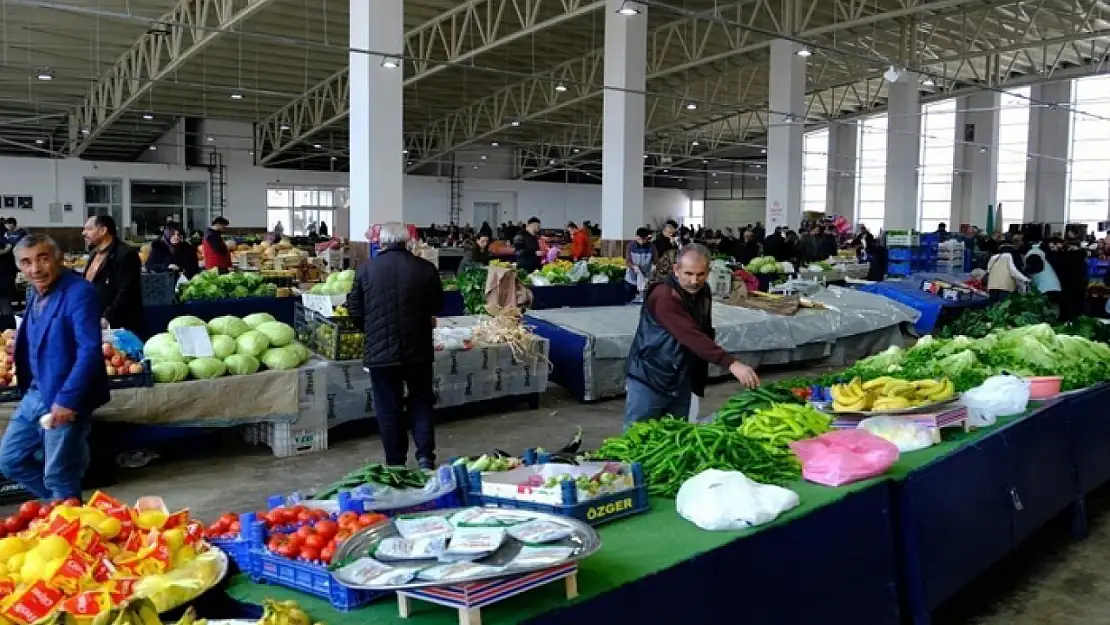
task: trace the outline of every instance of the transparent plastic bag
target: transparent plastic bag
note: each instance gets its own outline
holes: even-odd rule
[[[784,488],[755,482],[740,472],[709,469],[683,482],[676,497],[676,509],[681,516],[703,530],[739,530],[773,521],[779,515],[797,506],[800,502],[799,496],[794,492]]]
[[[572,269],[568,272],[568,276],[572,284],[574,284],[585,281],[589,278],[589,267],[587,261],[578,261],[573,265]]]
[[[910,418],[903,418],[887,416],[864,418],[857,427],[886,440],[896,445],[900,453],[905,453],[928,448],[934,443],[933,434],[926,425],[914,421]]]
[[[969,425],[976,427],[993,425],[999,416],[1007,416],[1021,413],[1026,409],[1030,396],[1030,385],[1028,380],[1013,375],[997,375],[989,378],[981,385],[966,392],[961,398],[961,403],[967,408]]]
[[[802,464],[802,475],[808,481],[834,487],[875,477],[882,474],[896,462],[900,455],[897,445],[861,429],[834,430],[818,437],[790,443],[791,448]]]

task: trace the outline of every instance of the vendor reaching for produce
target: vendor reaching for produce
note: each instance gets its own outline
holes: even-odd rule
[[[714,342],[713,335],[711,294],[706,283],[709,271],[710,253],[703,245],[694,244],[679,250],[674,263],[673,274],[648,288],[629,356],[626,409],[624,423],[626,428],[635,422],[670,415],[684,417],[688,415],[692,394],[703,396],[710,362],[727,369],[746,387],[756,387],[760,382],[751,368],[738,362],[726,351]]]
[[[30,284],[26,315],[16,338],[15,355],[19,386],[24,395],[9,422],[0,445],[0,472],[24,486],[33,496],[44,501],[80,498],[82,479],[89,463],[88,437],[92,412],[109,401],[108,383],[103,358],[100,325],[100,306],[95,289],[77,275],[62,269],[62,253],[53,240],[46,235],[30,234],[19,240],[14,249],[17,265]]]
[[[102,327],[123,328],[139,335],[141,328],[142,305],[141,276],[142,262],[136,249],[119,240],[116,223],[112,217],[104,214],[88,218],[83,230],[83,235],[90,251],[84,275],[85,279],[93,285],[100,301],[101,309],[100,313]]]
[[[490,252],[489,248],[490,240],[490,235],[480,233],[475,240],[466,244],[464,250],[463,256],[458,269],[459,274],[468,269],[478,267],[485,267],[489,265],[490,257]]]
[[[199,272],[196,250],[184,240],[182,231],[174,224],[166,227],[163,233],[163,237],[152,244],[150,255],[146,262],[145,266],[148,272],[157,273],[165,273],[171,271],[178,271],[187,278],[191,278]]]
[[[224,229],[229,225],[229,221],[223,217],[217,217],[212,220],[211,225],[206,232],[202,244],[202,250],[205,269],[218,269],[220,273],[226,273],[230,270],[232,261],[230,251],[222,236]]]
[[[517,268],[530,272],[540,269],[544,253],[542,249],[538,235],[540,228],[540,220],[533,216],[528,222],[526,227],[516,234],[513,240],[513,244],[517,254]]]
[[[433,335],[436,314],[443,308],[444,298],[441,281],[435,265],[412,254],[407,248],[410,239],[408,229],[400,223],[386,223],[381,226],[379,240],[382,250],[374,259],[360,264],[348,301],[349,315],[365,332],[364,364],[370,375],[373,402],[388,466],[404,466],[408,456],[408,435],[405,418],[406,407],[416,449],[416,458],[421,468],[433,468],[435,463],[433,367],[435,352]]]

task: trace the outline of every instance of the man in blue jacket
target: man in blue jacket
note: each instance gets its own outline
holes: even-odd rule
[[[103,361],[99,303],[93,286],[72,272],[62,270],[62,253],[51,237],[31,233],[20,240],[13,249],[18,268],[32,286],[25,316],[16,339],[15,356],[18,384],[24,396],[11,419],[0,443],[0,473],[20,483],[37,498],[44,500],[80,498],[82,480],[90,462],[88,439],[92,412],[109,401],[108,381]]]

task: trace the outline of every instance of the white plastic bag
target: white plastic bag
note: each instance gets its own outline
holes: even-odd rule
[[[677,511],[684,518],[704,530],[740,530],[772,521],[779,515],[799,505],[801,499],[795,492],[776,486],[757,483],[740,472],[709,469],[691,478],[681,485],[676,500]]]
[[[983,384],[964,393],[960,402],[967,408],[969,425],[976,427],[993,425],[996,421],[997,417],[1018,414],[1026,409],[1030,396],[1029,382],[1022,378],[1009,375],[999,375],[988,378]]]
[[[933,435],[928,427],[909,418],[903,418],[887,416],[879,416],[863,419],[857,427],[886,440],[896,445],[900,453],[915,451],[929,447],[934,443]]]
[[[528,275],[528,278],[532,285],[533,286],[550,286],[551,282],[544,276],[537,272]]]
[[[576,284],[585,281],[589,278],[589,267],[587,261],[577,261],[568,273],[571,284]]]
[[[703,421],[699,420],[700,402],[700,398],[695,394],[691,394],[691,399],[688,411],[688,421],[691,423],[700,423]]]

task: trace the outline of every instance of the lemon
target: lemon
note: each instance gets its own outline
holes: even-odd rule
[[[13,576],[20,571],[24,563],[27,552],[22,552],[15,554],[7,560],[6,568],[11,572],[12,572]]]
[[[18,553],[22,553],[27,550],[27,546],[21,538],[14,536],[0,539],[0,562],[5,562]]]
[[[55,508],[51,515],[53,517],[60,517],[68,521],[71,521],[80,518],[82,510],[72,506],[62,505]]]
[[[61,558],[68,554],[71,547],[69,543],[62,537],[54,535],[40,540],[38,544],[32,551],[36,552],[38,556],[46,560],[51,560],[57,558]]]
[[[168,516],[164,511],[152,509],[150,510],[145,510],[139,514],[135,524],[139,527],[148,530],[161,528],[167,520]]]
[[[78,515],[82,525],[88,527],[97,528],[99,524],[105,517],[103,513],[95,509],[86,509]]]
[[[33,557],[29,555],[23,564],[20,570],[20,577],[23,583],[28,584],[32,584],[36,581],[42,578],[47,561],[37,557]]]
[[[9,571],[7,567],[6,563],[0,562],[0,580],[7,578],[9,575]]]
[[[185,535],[183,530],[179,528],[168,530],[162,534],[167,544],[171,551],[176,553],[184,544]]]
[[[109,542],[106,546],[108,552],[109,558],[114,560],[120,553],[121,551],[120,547],[114,543]]]
[[[105,517],[94,526],[97,531],[105,538],[112,539],[119,535],[122,528],[120,520],[113,517]]]

